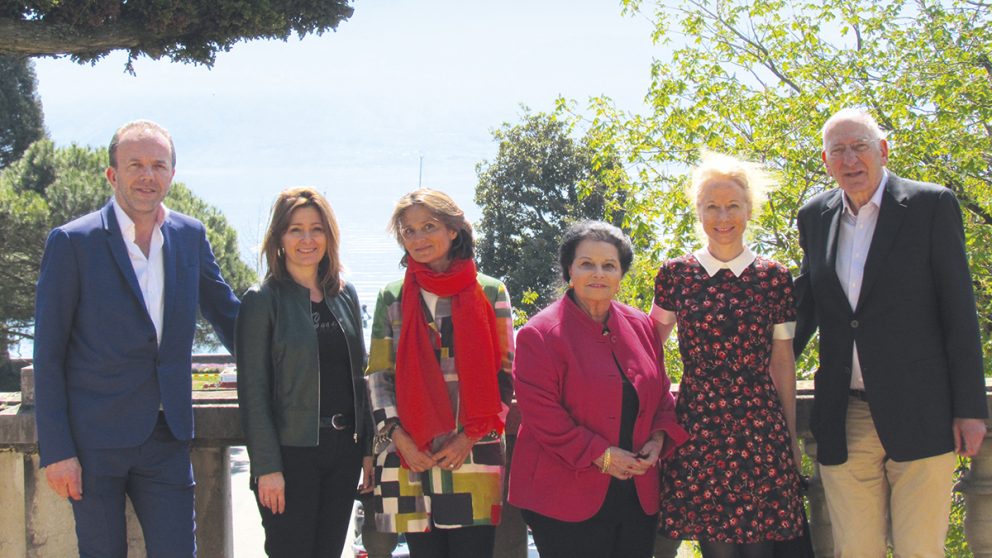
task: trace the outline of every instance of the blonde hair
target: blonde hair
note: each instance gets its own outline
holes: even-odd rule
[[[269,226],[262,245],[262,251],[268,266],[266,278],[271,277],[282,280],[290,278],[285,261],[285,255],[282,249],[282,238],[289,226],[293,213],[298,209],[309,207],[315,208],[320,215],[327,241],[325,254],[318,265],[318,283],[332,295],[337,293],[342,284],[341,278],[342,266],[339,255],[340,232],[334,213],[325,197],[311,187],[294,187],[281,191],[273,204]]]
[[[688,190],[688,196],[694,207],[698,207],[700,200],[700,196],[705,185],[714,180],[729,180],[740,186],[744,192],[752,217],[757,216],[769,193],[775,186],[775,180],[760,164],[739,159],[729,155],[704,150],[701,152],[700,163],[692,169],[690,182]]]

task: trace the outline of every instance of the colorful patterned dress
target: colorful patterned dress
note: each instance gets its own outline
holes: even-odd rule
[[[656,281],[654,318],[666,311],[675,314],[684,373],[676,406],[677,421],[691,434],[689,439],[662,468],[661,529],[668,538],[743,543],[791,539],[801,535],[802,523],[798,473],[794,465],[786,421],[769,370],[774,326],[796,320],[791,276],[784,266],[746,251],[739,277],[730,268],[719,269],[711,276],[698,259],[709,255],[696,253],[668,261],[660,268]]]
[[[377,530],[384,532],[423,532],[433,527],[444,528],[499,524],[501,516],[505,459],[504,437],[489,435],[476,443],[462,467],[454,472],[436,467],[422,473],[415,473],[400,466],[400,459],[394,444],[381,439],[376,448],[375,480],[375,518]],[[398,336],[402,328],[401,295],[403,280],[397,280],[380,290],[373,321],[368,377],[372,408],[377,431],[382,433],[388,420],[397,417],[395,384],[395,367]],[[479,273],[478,281],[495,312],[503,359],[501,369],[496,373],[505,416],[512,398],[511,366],[513,355],[512,305],[505,287],[500,281]],[[453,350],[453,331],[451,315],[451,298],[437,298],[433,312],[423,299],[423,315],[434,320],[429,324],[437,344],[435,349],[446,383],[456,421],[458,416],[458,378]],[[434,440],[432,449],[439,450],[447,439],[459,432],[460,424],[455,430]]]

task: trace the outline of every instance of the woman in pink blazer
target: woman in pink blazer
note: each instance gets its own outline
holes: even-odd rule
[[[664,370],[662,351],[650,319],[644,312],[614,301],[621,280],[634,259],[630,242],[617,227],[601,222],[576,223],[565,233],[559,259],[568,290],[562,298],[534,316],[518,334],[513,370],[516,394],[522,417],[511,469],[508,501],[522,510],[542,558],[589,556],[651,557],[659,502],[658,461],[687,439],[687,433],[676,423],[669,381]]]

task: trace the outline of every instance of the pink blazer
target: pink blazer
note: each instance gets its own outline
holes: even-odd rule
[[[611,334],[603,335],[602,328],[566,296],[534,316],[517,334],[513,371],[516,396],[521,413],[521,423],[514,451],[509,484],[509,503],[562,521],[583,521],[593,516],[602,507],[611,477],[600,472],[593,462],[609,447],[618,445],[622,398],[622,382],[616,361],[635,388],[640,402],[633,433],[635,453],[658,429],[667,432],[662,457],[666,457],[689,436],[676,422],[670,382],[665,373],[662,351],[649,316],[636,309],[613,301],[607,325]],[[634,479],[641,506],[648,515],[659,510],[659,476],[656,470]]]

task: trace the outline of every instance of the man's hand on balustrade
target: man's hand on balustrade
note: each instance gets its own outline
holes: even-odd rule
[[[83,492],[82,483],[82,469],[77,457],[73,457],[49,465],[45,468],[47,481],[50,487],[62,498],[71,498],[78,501],[82,499]]]
[[[953,421],[953,433],[955,445],[955,452],[959,455],[965,457],[974,457],[979,451],[987,430],[984,419],[966,418],[955,418]]]

